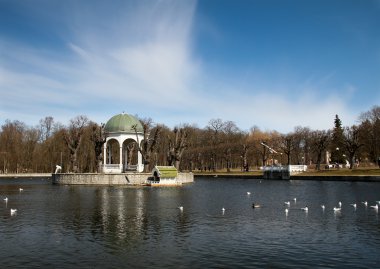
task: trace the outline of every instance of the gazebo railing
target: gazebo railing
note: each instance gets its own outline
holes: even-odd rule
[[[115,169],[120,168],[120,165],[118,164],[105,164],[104,167],[108,169]]]
[[[128,165],[125,167],[125,171],[137,171],[138,165]]]

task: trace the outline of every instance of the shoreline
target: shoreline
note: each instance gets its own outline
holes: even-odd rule
[[[291,179],[264,179],[262,175],[229,175],[223,174],[221,175],[216,173],[214,174],[194,174],[194,179],[205,178],[212,178],[216,180],[221,179],[252,179],[267,180],[290,181],[294,180],[317,181],[337,181],[358,182],[380,182],[380,176],[374,175],[319,175],[321,176],[315,175],[294,175],[289,178]]]
[[[332,174],[321,173],[319,176],[314,173],[304,173],[291,176],[290,180],[304,180],[327,181],[339,181],[360,182],[380,182],[380,175],[362,174],[346,175]],[[233,173],[229,174],[225,173],[193,173],[194,179],[206,178],[221,179],[253,179],[266,180],[268,179],[263,179],[263,175],[258,173],[251,173],[247,174],[239,173]],[[21,173],[17,174],[11,173],[13,174],[0,174],[0,179],[15,179],[22,178],[20,179],[47,178],[52,179],[54,174],[50,173],[27,173],[25,174]],[[275,180],[287,180],[285,179],[272,179]],[[76,175],[74,174],[66,174],[69,175]]]
[[[0,179],[3,178],[36,178],[40,177],[45,178],[50,178],[52,177],[52,173],[11,173],[7,174],[0,174]]]

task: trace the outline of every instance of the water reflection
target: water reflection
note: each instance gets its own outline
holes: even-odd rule
[[[94,240],[104,240],[105,246],[112,249],[131,246],[142,243],[143,241],[157,239],[171,228],[173,223],[176,230],[174,234],[184,234],[188,232],[191,226],[191,214],[188,210],[180,211],[177,206],[188,199],[187,195],[183,195],[178,189],[130,188],[120,187],[97,187],[99,188],[89,187],[73,186],[71,187],[66,187],[67,193],[59,203],[60,207],[64,213],[63,220],[66,229],[72,229],[76,235],[82,235],[86,233],[89,226]]]
[[[216,267],[235,268],[295,268],[316,266],[334,268],[360,267],[369,269],[380,262],[380,227],[377,211],[369,206],[379,199],[380,184],[364,183],[299,181],[281,181],[233,180],[220,178],[216,180],[198,180],[193,184],[178,188],[75,186],[56,186],[23,182],[0,185],[0,194],[9,197],[8,205],[2,204],[0,227],[0,257],[4,267],[21,267],[25,263],[32,267],[67,268],[77,267],[100,268],[140,267],[171,268],[185,267],[200,268]],[[17,208],[19,213],[11,218],[9,208]],[[334,212],[333,208],[338,206],[340,200],[342,204],[341,211]],[[261,208],[252,208],[252,203],[259,203]],[[284,201],[290,201],[289,206],[284,207]],[[368,208],[360,202],[368,201]],[[24,188],[23,193],[18,192],[20,187]],[[357,208],[352,207],[353,202],[357,204]],[[309,211],[301,210],[307,206]]]

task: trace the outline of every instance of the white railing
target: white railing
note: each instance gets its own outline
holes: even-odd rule
[[[281,171],[288,170],[288,167],[286,166],[266,166],[262,167],[262,170],[265,171]]]
[[[305,165],[289,165],[289,171],[292,172],[303,172],[307,171],[307,166]]]
[[[266,166],[262,168],[262,170],[267,171],[281,171],[298,172],[302,172],[307,171],[307,166],[305,165],[290,165],[288,166]]]
[[[104,164],[103,167],[103,172],[108,173],[119,173],[121,172],[121,168],[119,164]]]
[[[127,165],[125,168],[126,171],[137,171],[138,165]]]
[[[108,169],[113,169],[118,168],[121,166],[118,164],[105,164],[104,167]]]

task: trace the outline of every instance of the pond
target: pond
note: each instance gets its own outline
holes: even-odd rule
[[[0,179],[1,206],[0,211],[0,260],[3,268],[202,268],[380,268],[380,225],[378,211],[372,207],[380,198],[380,183],[362,182],[314,181],[309,180],[283,181],[251,179],[217,179],[197,178],[194,183],[180,187],[156,187],[62,186],[52,185],[50,180],[42,179]],[[340,201],[342,206],[340,211],[333,211]],[[261,208],[252,208],[252,203],[261,204]],[[11,214],[10,209],[17,209],[17,213]],[[368,206],[363,205],[364,200],[368,202]],[[309,211],[301,210],[307,206]]]

